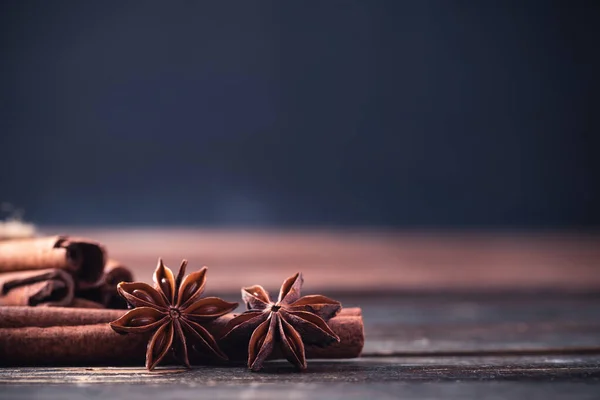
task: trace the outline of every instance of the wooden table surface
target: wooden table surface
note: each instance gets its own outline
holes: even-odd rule
[[[176,269],[183,258],[189,259],[189,271],[205,265],[209,267],[208,289],[223,292],[239,293],[240,287],[259,283],[268,288],[278,288],[285,277],[300,271],[304,272],[306,289],[317,291],[347,291],[352,292],[417,290],[550,289],[581,290],[600,289],[600,234],[503,232],[499,233],[481,231],[459,232],[406,232],[370,230],[232,230],[164,228],[97,228],[47,227],[42,230],[50,235],[60,233],[90,237],[105,244],[110,256],[133,268],[137,280],[150,281],[158,258],[162,257],[169,266]]]
[[[363,357],[352,360],[309,360],[309,371],[297,374],[284,362],[270,362],[263,373],[251,373],[242,366],[220,367],[197,367],[189,371],[176,368],[162,368],[152,374],[141,368],[0,368],[0,398],[40,398],[127,397],[132,399],[161,396],[177,398],[341,398],[506,398],[515,399],[548,398],[600,398],[600,242],[595,235],[427,234],[356,232],[245,232],[178,230],[79,230],[73,229],[63,232],[88,236],[106,243],[111,255],[133,267],[139,279],[148,281],[158,255],[172,265],[185,256],[194,265],[210,264],[208,289],[234,301],[241,285],[262,283],[273,292],[287,275],[300,269],[305,275],[306,294],[321,291],[342,301],[345,306],[362,306],[366,338]]]

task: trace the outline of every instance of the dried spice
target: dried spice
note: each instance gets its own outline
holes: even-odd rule
[[[109,259],[104,268],[104,272],[101,278],[96,283],[83,285],[85,284],[80,283],[75,294],[78,297],[96,302],[101,304],[107,308],[123,309],[127,308],[127,302],[118,294],[117,285],[121,282],[133,282],[134,278],[131,270],[117,261]]]
[[[60,307],[49,307],[7,306],[0,308],[0,366],[107,366],[127,366],[143,364],[149,336],[144,334],[117,335],[107,324],[125,314],[122,310],[96,309],[83,309]],[[306,358],[334,359],[359,357],[364,344],[363,322],[360,308],[343,308],[338,315],[328,321],[330,327],[342,340],[327,347],[306,346]],[[215,337],[235,315],[231,313],[217,319],[205,326]],[[221,347],[227,354],[231,360],[247,360],[247,342],[233,352],[227,352],[231,347]],[[192,364],[195,357],[190,355]]]
[[[146,368],[151,370],[173,349],[177,358],[186,366],[190,366],[188,354],[189,347],[200,348],[221,359],[228,359],[221,350],[210,332],[202,325],[228,313],[237,307],[238,303],[230,303],[215,297],[200,298],[204,290],[207,267],[184,277],[187,261],[183,260],[176,279],[160,258],[153,277],[155,287],[139,282],[129,283],[121,282],[118,286],[118,292],[134,308],[109,325],[118,333],[135,333],[154,332],[148,344],[146,354]]]
[[[73,273],[76,283],[92,283],[97,281],[102,275],[106,259],[106,251],[102,245],[89,239],[64,236],[53,236],[36,238],[11,240],[0,242],[0,272],[7,272],[42,269],[62,269]]]
[[[300,297],[303,281],[302,274],[298,273],[285,280],[281,288],[277,302],[272,302],[268,293],[262,286],[256,285],[242,289],[242,297],[246,304],[248,311],[232,319],[227,326],[223,341],[249,339],[248,350],[248,367],[254,371],[259,371],[277,344],[287,360],[301,370],[307,369],[304,344],[312,344],[320,346],[326,346],[340,339],[325,322],[336,315],[341,309],[341,303],[321,295],[312,295]]]
[[[75,284],[71,275],[63,269],[47,269],[45,270],[31,270],[0,273],[0,305],[17,306],[67,306],[71,305],[74,299],[74,292]]]

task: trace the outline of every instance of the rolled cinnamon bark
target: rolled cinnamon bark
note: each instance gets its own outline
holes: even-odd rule
[[[106,307],[102,304],[88,299],[83,298],[75,297],[72,302],[69,306],[72,307],[76,308],[97,309],[103,309]]]
[[[56,326],[44,328],[34,327],[29,327],[13,329],[0,329],[0,365],[9,366],[74,365],[87,365],[91,366],[104,365],[144,365],[145,351],[149,336],[141,334],[135,335],[119,335],[106,323],[101,324],[73,326]]]
[[[0,315],[0,365],[10,366],[39,365],[143,365],[149,335],[132,334],[122,335],[115,333],[106,322],[111,321],[122,315],[122,311],[114,310],[91,310],[71,309],[67,312],[56,309],[44,309],[52,312],[52,317],[66,325],[43,327],[23,326],[23,320],[42,325],[50,322],[36,317],[40,316],[40,309],[29,308],[29,312],[18,314],[14,309],[24,309],[24,307],[1,307]],[[329,321],[330,328],[342,338],[339,344],[322,348],[306,346],[306,358],[353,358],[359,356],[364,342],[362,318],[358,315],[339,315]],[[229,314],[206,326],[211,333],[217,335],[233,314]],[[232,360],[245,360],[247,355],[247,342],[238,353],[228,349]],[[100,320],[106,321],[98,324],[87,324]],[[192,360],[201,361],[198,357],[192,354]],[[82,324],[69,326],[78,321]]]
[[[306,351],[307,357],[312,358],[334,359],[341,358],[355,358],[360,356],[363,350],[365,337],[363,320],[360,314],[355,316],[338,316],[327,322],[332,329],[340,338],[340,343],[333,343],[329,346],[323,347],[312,345],[306,345]],[[282,355],[277,355],[277,358],[282,358]]]
[[[122,316],[127,311],[119,310],[103,309],[69,308],[59,307],[55,308],[39,309],[28,307],[0,307],[0,328],[44,327],[59,326],[67,326],[88,325],[111,322],[116,320]],[[221,337],[222,333],[218,328],[222,330],[223,326],[238,313],[230,313],[220,318],[214,327],[215,331],[211,332],[217,337]],[[335,318],[356,316],[360,317],[362,314],[360,308],[356,307],[354,308],[343,308]]]
[[[99,309],[75,308],[56,307],[43,309],[31,307],[0,307],[0,328],[50,327],[55,326],[69,326],[90,325],[111,322],[121,317],[125,311],[121,310]]]
[[[0,242],[0,272],[47,269],[61,269],[69,271],[74,274],[77,280],[83,282],[97,282],[102,275],[106,257],[104,248],[99,244],[87,239],[62,236],[40,238],[10,240]]]
[[[76,294],[78,297],[96,302],[101,304],[105,307],[115,309],[127,309],[127,302],[117,293],[117,286],[119,282],[133,282],[133,275],[131,270],[115,260],[108,260],[105,266],[103,274],[99,281],[92,283],[81,283],[78,287]]]
[[[9,306],[66,306],[71,305],[74,297],[74,281],[70,274],[61,269],[48,269],[42,270],[19,271],[0,274],[0,305]]]
[[[354,358],[360,356],[364,345],[364,328],[360,308],[350,308],[348,309],[342,309],[338,315],[328,321],[328,325],[340,337],[340,343],[336,342],[326,347],[321,347],[314,345],[305,345],[305,349],[307,358]],[[229,341],[225,343],[219,341],[221,348],[228,356],[230,360],[239,361],[248,359],[248,343],[244,341],[233,342]],[[212,322],[208,329],[218,340],[226,333],[225,329],[226,325],[236,314],[228,314]],[[283,356],[277,347],[269,359],[278,359],[283,358]]]
[[[326,359],[349,358],[355,358],[360,356],[364,345],[364,328],[361,316],[352,316],[338,315],[327,322],[330,327],[340,338],[340,341],[325,347],[321,347],[314,345],[305,345],[306,358],[322,358]],[[245,341],[235,342],[219,343],[222,349],[232,361],[245,361],[248,357],[248,343]],[[218,338],[224,333],[223,329],[226,324],[234,315],[228,314],[213,322],[207,329]],[[269,359],[279,359],[284,358],[279,348],[276,347]]]
[[[132,271],[121,263],[115,260],[109,259],[105,266],[104,281],[108,284],[116,286],[119,282],[133,282],[133,275]]]

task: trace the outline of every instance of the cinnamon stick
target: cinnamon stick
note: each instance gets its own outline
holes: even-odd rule
[[[106,257],[104,248],[99,244],[88,239],[74,238],[63,236],[0,241],[0,272],[47,269],[62,269],[75,274],[76,280],[83,282],[96,282],[102,275]]]
[[[18,271],[0,274],[0,305],[11,306],[35,306],[39,305],[50,306],[67,306],[72,303],[74,294],[74,281],[70,274],[61,269],[48,269],[42,270]]]
[[[102,304],[85,298],[75,297],[72,302],[69,306],[72,307],[77,308],[98,309],[103,309],[106,307]]]
[[[113,259],[109,259],[105,266],[104,279],[104,283],[116,286],[119,282],[131,282],[134,280],[132,271],[127,267],[121,263]]]
[[[354,358],[360,356],[364,345],[364,328],[360,309],[342,309],[339,315],[328,321],[328,325],[340,338],[340,342],[325,347],[321,347],[314,345],[305,345],[306,358],[325,358],[329,359],[344,358]],[[247,350],[248,345],[247,342],[227,343],[221,343],[222,349],[232,361],[239,361],[246,360],[248,355]],[[236,314],[228,314],[212,322],[208,329],[218,340],[226,333],[224,329],[228,321],[233,318]],[[269,358],[272,359],[279,359],[284,357],[277,348]]]
[[[100,309],[74,308],[57,307],[51,308],[19,307],[0,307],[0,328],[50,327],[55,326],[71,326],[90,325],[102,323],[107,323],[117,319],[123,315],[125,311],[121,310]]]
[[[28,307],[0,307],[0,328],[46,327],[57,326],[67,326],[88,325],[111,322],[121,317],[126,312],[122,310],[101,309],[73,308],[60,307],[43,309]],[[362,317],[361,308],[355,307],[350,308],[343,308],[336,318],[343,317]],[[221,327],[238,313],[231,313],[221,318],[215,327]],[[219,338],[222,334],[221,330],[212,332]]]
[[[103,275],[97,282],[91,283],[81,283],[78,287],[76,295],[80,298],[90,300],[94,302],[102,304],[104,307],[116,309],[127,309],[127,302],[118,294],[117,289],[118,282],[133,282],[133,275],[130,269],[117,261],[109,259],[105,266]]]
[[[91,325],[67,326],[56,326],[44,328],[34,327],[29,327],[13,329],[0,329],[0,365],[9,366],[74,365],[144,365],[145,351],[148,340],[148,335],[119,335],[106,323]]]
[[[114,332],[107,323],[119,317],[124,312],[116,310],[46,309],[19,307],[0,307],[0,365],[24,366],[29,365],[143,365],[149,335],[131,334],[121,335]],[[308,358],[354,358],[360,355],[364,341],[362,317],[353,309],[349,309],[348,315],[341,313],[329,321],[330,328],[342,338],[339,344],[322,348],[314,346],[306,346],[306,354]],[[227,321],[232,318],[234,314],[229,314],[206,326],[213,335],[219,335]],[[244,360],[247,356],[247,344],[242,344],[241,349],[225,349],[233,360]],[[47,327],[26,326],[27,322],[36,325],[44,325]],[[48,311],[46,319],[42,318],[43,311]],[[63,326],[48,326],[58,323]],[[195,361],[200,361],[199,357],[194,357]]]

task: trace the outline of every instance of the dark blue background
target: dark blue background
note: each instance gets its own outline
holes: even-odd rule
[[[600,225],[599,52],[599,2],[595,1],[326,1],[185,1],[174,2],[126,1],[3,1],[0,5],[1,54],[0,67],[0,199],[23,206],[30,221],[52,224],[345,225],[452,227],[590,227]]]

